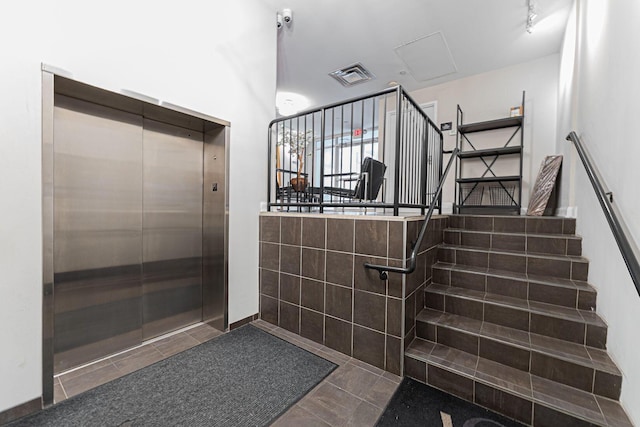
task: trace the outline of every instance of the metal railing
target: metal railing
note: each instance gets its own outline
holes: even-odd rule
[[[309,110],[293,116],[273,120],[269,125],[268,210],[322,211],[328,208],[364,208],[379,211],[393,210],[393,215],[398,215],[400,209],[418,208],[422,214],[435,202],[440,209],[441,198],[433,198],[442,172],[442,134],[436,125],[401,87],[397,86],[369,95]]]
[[[456,157],[460,149],[456,148],[451,152],[451,156],[441,177],[436,191],[433,196],[433,200],[430,204],[428,211],[423,222],[421,230],[415,243],[413,246],[407,267],[396,267],[365,263],[364,267],[368,269],[374,269],[378,271],[381,280],[387,280],[389,272],[404,274],[410,274],[415,270],[419,248],[420,248],[435,206],[435,200],[441,196],[442,190],[447,176],[452,164],[456,158]]]
[[[612,193],[606,191],[602,180],[598,170],[592,161],[590,155],[575,132],[572,130],[566,138],[573,143],[584,166],[605,216],[613,234],[638,293],[640,296],[640,252],[634,242],[629,238],[630,234],[626,225],[613,204],[613,200]]]

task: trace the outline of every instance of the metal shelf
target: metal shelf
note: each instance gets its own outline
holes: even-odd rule
[[[491,130],[520,126],[522,125],[523,120],[523,116],[504,118],[493,120],[473,123],[461,125],[458,126],[458,131],[463,134]]]
[[[520,181],[522,177],[518,176],[499,176],[497,177],[492,177],[460,178],[456,179],[456,183],[479,183],[500,182],[507,182]]]
[[[522,146],[512,146],[510,147],[496,148],[490,149],[478,150],[472,151],[460,152],[458,156],[461,159],[475,158],[482,157],[495,156],[513,154],[518,154],[522,152]]]

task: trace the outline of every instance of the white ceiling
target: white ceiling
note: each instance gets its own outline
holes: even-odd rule
[[[276,22],[275,12],[289,7],[293,12],[293,22],[278,30],[278,58],[277,87],[279,92],[293,92],[307,96],[312,107],[374,92],[385,88],[394,80],[410,91],[542,57],[559,51],[569,10],[573,0],[533,0],[538,14],[534,33],[526,33],[527,0],[277,0],[266,0],[274,7],[274,26]],[[456,72],[429,80],[418,81],[396,52],[396,48],[430,35],[440,31],[450,51]],[[377,77],[372,80],[346,89],[327,74],[333,71],[348,66],[359,61]],[[427,48],[422,59],[413,57],[420,63],[428,64],[431,54]]]

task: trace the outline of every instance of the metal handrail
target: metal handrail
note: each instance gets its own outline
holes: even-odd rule
[[[573,130],[566,138],[573,143],[583,164],[594,189],[599,202],[616,241],[635,286],[639,296],[640,294],[640,252],[634,242],[629,239],[629,233],[626,225],[620,216],[616,213],[616,209],[613,205],[613,199],[610,192],[605,190],[598,170],[592,162],[591,157],[578,136]]]
[[[387,280],[389,272],[404,274],[410,274],[415,270],[416,266],[418,252],[425,234],[436,204],[435,202],[439,197],[441,193],[447,176],[452,164],[460,149],[456,148],[451,151],[451,156],[447,165],[442,175],[437,189],[433,197],[426,215],[421,229],[417,239],[413,247],[409,260],[409,267],[400,267],[386,266],[368,263],[363,264],[365,268],[377,270],[381,280]]]

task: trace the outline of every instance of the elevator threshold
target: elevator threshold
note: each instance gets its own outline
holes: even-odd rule
[[[145,341],[138,345],[62,372],[55,374],[53,378],[59,380],[63,391],[64,396],[56,396],[55,403],[61,401],[57,397],[67,398],[127,374],[164,359],[214,338],[222,333],[205,322],[199,322]],[[81,377],[102,369],[104,375],[96,375],[102,379],[107,378],[103,381],[83,390],[76,390],[75,384],[68,384],[73,379]],[[72,389],[68,393],[65,383]]]

